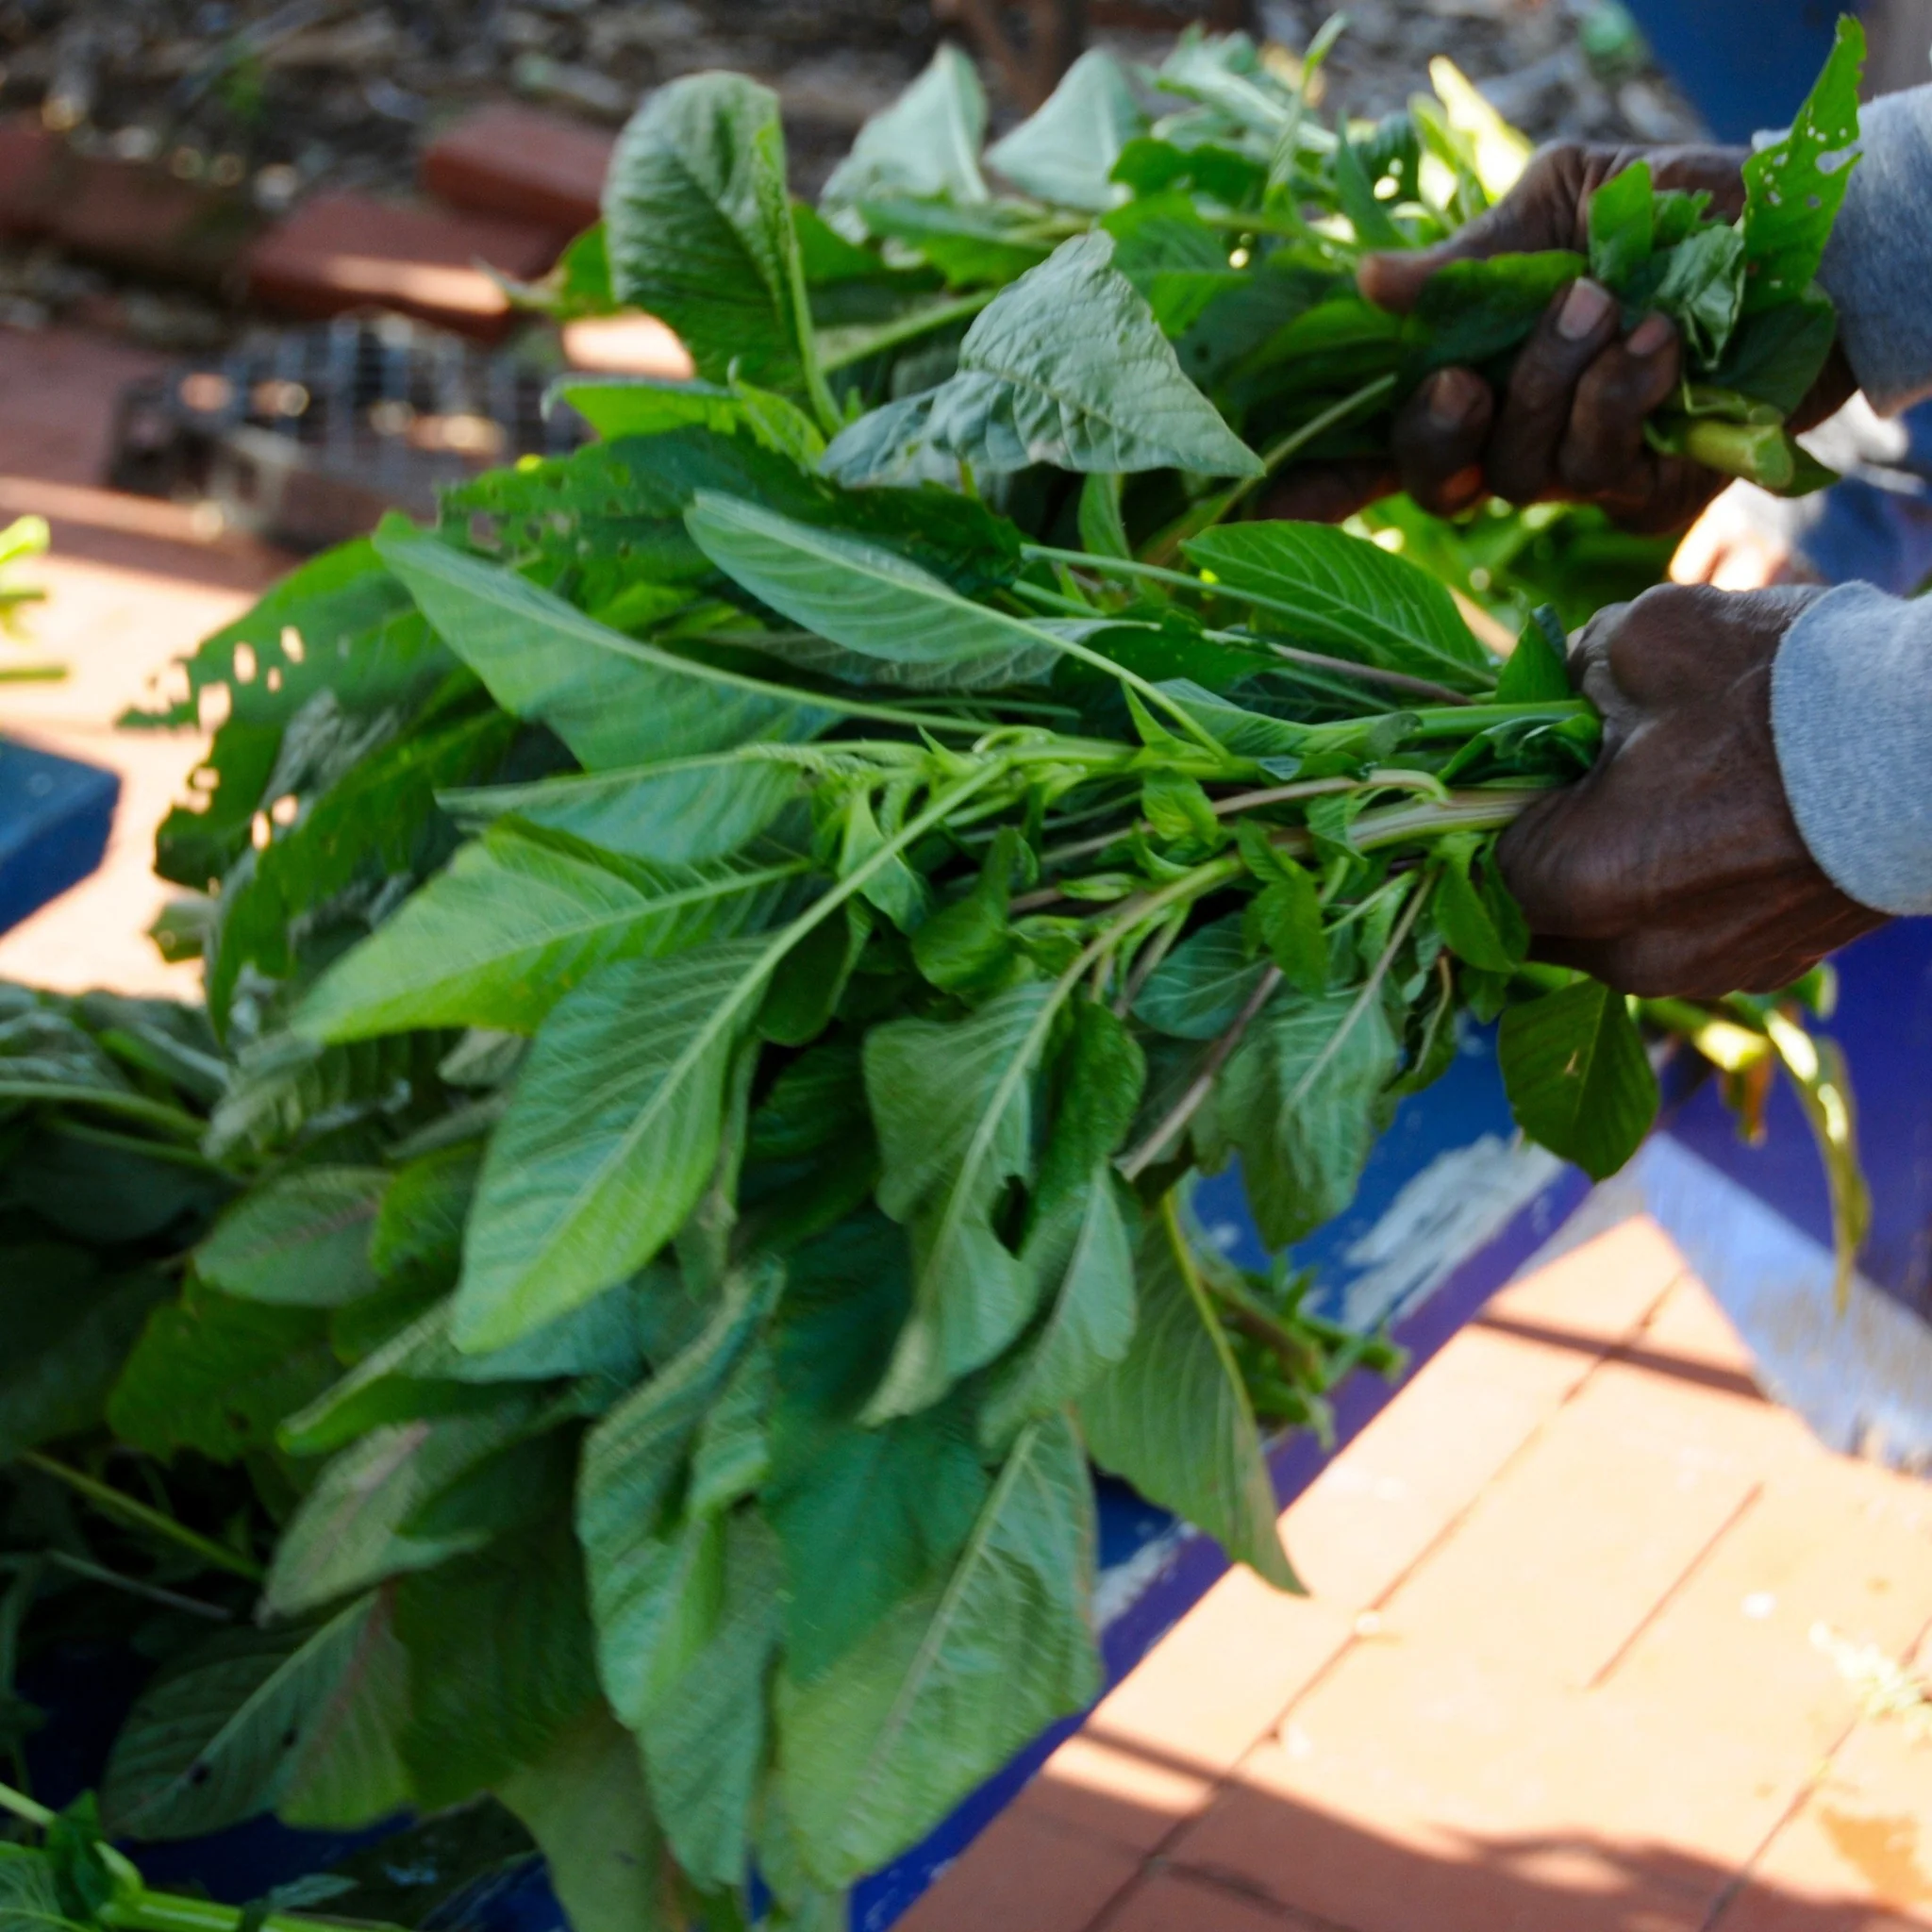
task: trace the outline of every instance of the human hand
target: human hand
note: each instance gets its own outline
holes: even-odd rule
[[[1499,393],[1474,369],[1454,366],[1433,375],[1398,410],[1386,460],[1304,466],[1285,473],[1264,499],[1268,516],[1333,521],[1396,489],[1406,489],[1426,511],[1453,517],[1491,493],[1519,505],[1547,498],[1595,501],[1631,530],[1661,533],[1689,525],[1729,479],[1699,464],[1651,450],[1643,439],[1643,420],[1671,396],[1682,375],[1682,344],[1674,323],[1655,312],[1624,335],[1618,300],[1609,291],[1585,276],[1557,294]],[[1497,207],[1435,248],[1368,257],[1357,275],[1362,294],[1388,310],[1409,313],[1434,273],[1454,261],[1554,249],[1588,250],[1590,201],[1599,186],[1637,159],[1648,159],[1657,187],[1709,192],[1716,212],[1736,220],[1743,208],[1742,149],[1693,147],[1657,149],[1562,143],[1540,150],[1515,189]],[[1853,391],[1849,368],[1838,353],[1793,425],[1801,429],[1831,413]]]
[[[1588,971],[1624,992],[1713,999],[1733,991],[1772,992],[1796,980],[1826,955],[1886,920],[1839,891],[1809,855],[1787,800],[1773,738],[1772,665],[1784,634],[1822,591],[1803,587],[1728,594],[1704,587],[1663,586],[1597,615],[1571,653],[1571,677],[1605,716],[1604,750],[1586,778],[1531,808],[1499,842],[1500,868],[1539,939],[1538,957]]]
[[[1724,591],[1752,591],[1781,584],[1822,582],[1809,562],[1795,549],[1781,511],[1788,507],[1751,485],[1739,481],[1718,495],[1687,532],[1668,566],[1671,582],[1686,585],[1706,584]]]

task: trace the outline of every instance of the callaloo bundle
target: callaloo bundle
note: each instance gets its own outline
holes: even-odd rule
[[[1313,1317],[1292,1273],[1244,1274],[1192,1238],[1190,1184],[1238,1158],[1260,1231],[1284,1249],[1341,1210],[1393,1109],[1444,1070],[1469,1020],[1501,1017],[1501,1060],[1524,1131],[1601,1175],[1641,1140],[1657,1091],[1629,1004],[1589,980],[1532,967],[1491,844],[1529,801],[1589,765],[1599,732],[1541,623],[1501,660],[1423,570],[1341,530],[1239,520],[1270,453],[1357,416],[1293,384],[1299,350],[1249,408],[1190,375],[1191,328],[1260,344],[1321,310],[1297,262],[1258,268],[1250,189],[1333,271],[1321,181],[1386,181],[1234,48],[1191,42],[1167,77],[1197,103],[1156,122],[1093,63],[989,161],[1056,198],[1018,212],[983,192],[970,95],[948,60],[858,145],[821,214],[788,204],[774,100],[745,80],[704,75],[661,91],[625,136],[601,231],[575,253],[560,300],[608,287],[676,323],[701,379],[567,388],[600,441],[454,490],[430,531],[403,522],[305,566],[190,663],[191,698],[229,696],[197,802],[163,824],[158,863],[195,895],[170,912],[163,942],[207,960],[209,1014],[229,1057],[199,1153],[226,1206],[112,1377],[25,1448],[242,1471],[255,1502],[223,1516],[181,1487],[175,1543],[263,1574],[259,1629],[175,1642],[119,1740],[101,1798],[108,1828],[142,1839],[196,1835],[262,1810],[329,1826],[494,1799],[541,1844],[578,1932],[745,1924],[760,1874],[777,1924],[834,1925],[847,1885],[914,1840],[1044,1725],[1094,1696],[1092,1464],[1121,1475],[1286,1588],[1260,1426],[1319,1424],[1334,1380],[1389,1351]],[[1850,1142],[1835,1072],[1774,1002],[1662,1011],[1722,1054],[1745,1093],[1776,1055],[1797,1066],[1841,1154]],[[1125,231],[1092,225],[1124,180],[1150,237],[1170,218],[1190,249],[1137,283]],[[1418,111],[1417,136],[1470,210],[1483,189],[1460,135]],[[215,1360],[249,1427],[225,1446],[219,1407],[170,1399]]]

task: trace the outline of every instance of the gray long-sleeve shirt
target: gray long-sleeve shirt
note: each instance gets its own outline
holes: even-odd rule
[[[1773,670],[1773,717],[1781,773],[1801,832],[1821,867],[1850,897],[1895,914],[1932,914],[1932,598],[1902,601],[1857,583],[1835,589],[1811,606],[1785,636]],[[1871,102],[1862,112],[1864,156],[1855,174],[1820,277],[1840,309],[1841,341],[1863,392],[1880,413],[1892,414],[1932,394],[1932,86]]]

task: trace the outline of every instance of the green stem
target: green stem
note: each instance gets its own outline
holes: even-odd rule
[[[266,1573],[250,1558],[199,1535],[160,1511],[155,1510],[81,1471],[32,1450],[22,1452],[16,1460],[69,1487],[103,1510],[195,1554],[205,1561],[255,1584],[264,1581]]]
[[[826,375],[834,374],[865,359],[958,322],[970,319],[990,305],[999,290],[977,291],[918,312],[841,342],[822,357],[821,367]]]
[[[9,1786],[0,1782],[0,1808],[42,1830],[56,1823],[58,1814]]]
[[[1595,719],[1598,714],[1587,699],[1572,699],[1524,704],[1466,704],[1457,708],[1425,708],[1409,713],[1412,738],[1430,739],[1473,737],[1498,724],[1534,721],[1562,723],[1577,718]]]
[[[231,1613],[223,1607],[135,1578],[59,1550],[48,1550],[45,1560],[78,1576],[181,1611],[216,1622],[233,1622]]]
[[[0,684],[55,683],[66,681],[70,675],[69,667],[61,664],[30,664],[32,665],[0,667]]]
[[[208,1129],[206,1121],[184,1110],[142,1095],[72,1082],[49,1082],[0,1078],[0,1101],[14,1100],[86,1106],[130,1119],[197,1143]]]

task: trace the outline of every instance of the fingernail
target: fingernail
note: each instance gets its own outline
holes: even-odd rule
[[[1629,352],[1640,358],[1648,358],[1660,352],[1674,340],[1675,331],[1670,320],[1661,313],[1652,313],[1645,318],[1631,334],[1627,343]]]
[[[1614,308],[1614,299],[1606,289],[1584,277],[1574,284],[1558,314],[1557,325],[1558,334],[1567,341],[1576,341],[1584,340],[1596,332]]]
[[[1457,367],[1441,371],[1431,383],[1427,409],[1428,421],[1438,428],[1446,430],[1461,426],[1474,412],[1479,398],[1479,381],[1469,372]]]

